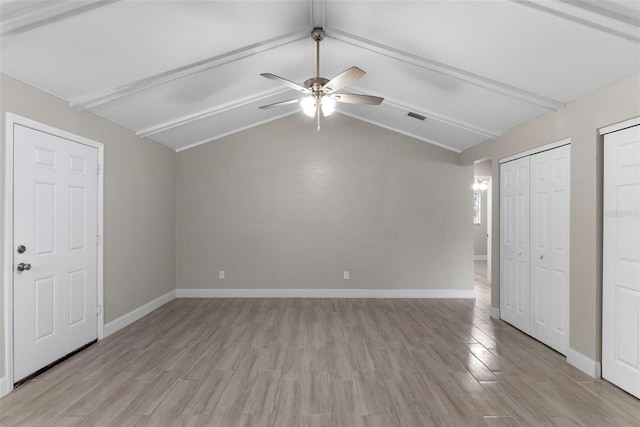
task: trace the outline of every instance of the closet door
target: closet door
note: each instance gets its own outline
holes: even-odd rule
[[[501,205],[500,220],[501,261],[500,270],[500,315],[502,319],[529,334],[530,328],[530,309],[529,264],[530,260],[529,221],[529,157],[524,157],[519,159],[501,164],[500,197]]]
[[[603,265],[603,322],[602,376],[640,399],[640,125],[605,135],[604,148],[604,208]]]
[[[570,261],[569,257],[570,169],[570,145],[561,147],[540,153],[531,156],[531,283],[531,335],[566,356],[569,344],[569,311]]]

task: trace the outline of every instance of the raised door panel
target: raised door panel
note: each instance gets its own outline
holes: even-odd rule
[[[501,278],[500,283],[501,293],[501,318],[522,330],[528,333],[530,325],[529,319],[530,313],[529,280],[529,157],[519,159],[501,164],[500,198],[501,212],[500,220],[501,230]]]
[[[603,283],[603,349],[602,376],[640,399],[640,125],[605,135],[604,188]]]
[[[531,156],[531,270],[532,322],[531,335],[561,353],[566,355],[569,345],[569,299],[570,273],[569,260],[570,150],[570,145],[560,147]]]

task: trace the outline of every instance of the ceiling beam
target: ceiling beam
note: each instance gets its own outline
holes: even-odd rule
[[[326,20],[326,0],[323,1],[317,0],[314,1],[312,0],[310,9],[311,11],[311,21],[314,28],[323,28],[325,24]]]
[[[562,102],[535,94],[525,90],[461,69],[391,47],[335,28],[326,29],[327,37],[403,62],[424,69],[445,75],[451,78],[481,87],[500,94],[549,110],[557,110],[565,106]]]
[[[277,36],[266,40],[226,52],[222,54],[189,64],[139,80],[114,88],[95,93],[74,98],[70,100],[69,105],[73,108],[80,110],[90,109],[157,86],[198,73],[282,46],[304,39],[309,38],[309,30],[304,28]]]
[[[336,111],[339,113],[373,125],[378,126],[409,137],[420,140],[439,147],[452,151],[459,154],[462,151],[438,141],[431,139],[403,130],[375,121],[363,117],[363,116],[349,112],[344,111],[339,108]]]
[[[65,1],[47,1],[34,3],[17,9],[2,15],[0,36],[7,37],[31,30],[62,20],[117,2],[119,0],[90,0],[81,2]]]
[[[404,111],[417,113],[426,117],[431,120],[439,122],[486,138],[493,139],[500,137],[500,132],[492,130],[485,129],[451,117],[418,107],[405,104],[398,100],[389,97],[385,97],[383,103],[390,106]],[[357,92],[366,93],[367,91],[355,86],[350,86],[350,88]]]
[[[574,22],[596,30],[638,43],[640,43],[640,27],[635,20],[623,17],[587,2],[582,1],[578,2],[563,0],[510,0],[518,4]]]
[[[289,89],[285,88],[260,93],[242,98],[236,101],[217,106],[191,114],[156,125],[142,129],[136,132],[136,136],[147,137],[178,127],[235,109],[242,107],[255,102],[261,101],[276,95],[282,94],[287,92],[296,94]]]
[[[270,117],[266,119],[246,125],[232,131],[216,135],[216,136],[199,141],[180,148],[176,148],[175,151],[180,152],[204,144],[208,143],[245,130],[265,124],[294,114],[299,113],[299,111],[292,110],[279,115]]]

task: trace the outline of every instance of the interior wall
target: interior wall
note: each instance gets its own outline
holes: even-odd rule
[[[474,256],[487,256],[487,234],[488,230],[487,223],[488,218],[487,213],[488,206],[487,201],[487,191],[480,191],[481,195],[481,224],[474,224]],[[491,163],[490,159],[474,164],[474,177],[478,179],[487,179],[492,176]]]
[[[104,317],[105,324],[174,289],[175,279],[175,151],[154,142],[141,139],[130,131],[88,112],[80,112],[69,108],[66,102],[0,73],[0,104],[2,112],[1,118],[0,155],[4,156],[4,113],[10,112],[103,143],[105,156],[104,187]],[[0,331],[4,332],[4,303],[0,302]],[[0,178],[0,189],[4,188],[4,158]],[[0,364],[0,377],[4,376],[4,358]],[[0,299],[4,294],[4,282],[0,291]],[[3,264],[0,259],[0,278]],[[5,212],[2,205],[0,216]],[[0,229],[4,221],[0,218]],[[0,341],[4,347],[4,336]],[[3,348],[1,353],[3,358],[5,353]]]
[[[458,154],[376,126],[338,114],[324,120],[320,132],[316,131],[314,122],[300,113],[177,153],[177,287],[189,289],[297,288],[304,289],[473,289],[473,264],[471,192],[473,168],[460,166]],[[350,280],[343,280],[343,271],[350,271]],[[220,270],[225,271],[225,280],[217,278]]]
[[[479,191],[480,195],[481,202],[481,218],[480,216],[481,221],[480,224],[473,224],[474,236],[474,254],[476,257],[481,256],[487,256],[487,191]]]
[[[490,140],[461,152],[461,164],[471,164],[476,160],[489,158],[497,160],[527,150],[570,137],[572,145],[571,154],[571,247],[570,348],[596,361],[601,361],[601,304],[602,282],[602,182],[603,140],[598,133],[599,128],[635,117],[640,116],[640,72],[636,72],[607,86],[569,103],[562,109],[556,112],[550,112],[507,131],[495,140]],[[492,306],[499,308],[499,191],[494,191],[494,212],[492,249],[493,267]],[[499,188],[499,168],[494,161],[493,188]]]

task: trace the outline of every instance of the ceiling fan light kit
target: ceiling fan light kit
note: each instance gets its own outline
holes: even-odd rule
[[[329,80],[320,76],[320,42],[326,37],[323,28],[314,28],[310,36],[316,43],[316,76],[308,79],[301,85],[270,73],[262,73],[263,77],[273,80],[287,87],[308,95],[306,97],[273,103],[259,107],[263,109],[292,104],[297,102],[301,104],[304,113],[311,117],[317,117],[317,129],[320,130],[320,115],[327,117],[335,111],[336,102],[369,105],[378,105],[382,102],[383,98],[367,95],[334,93],[364,76],[365,72],[357,67],[353,66]]]

